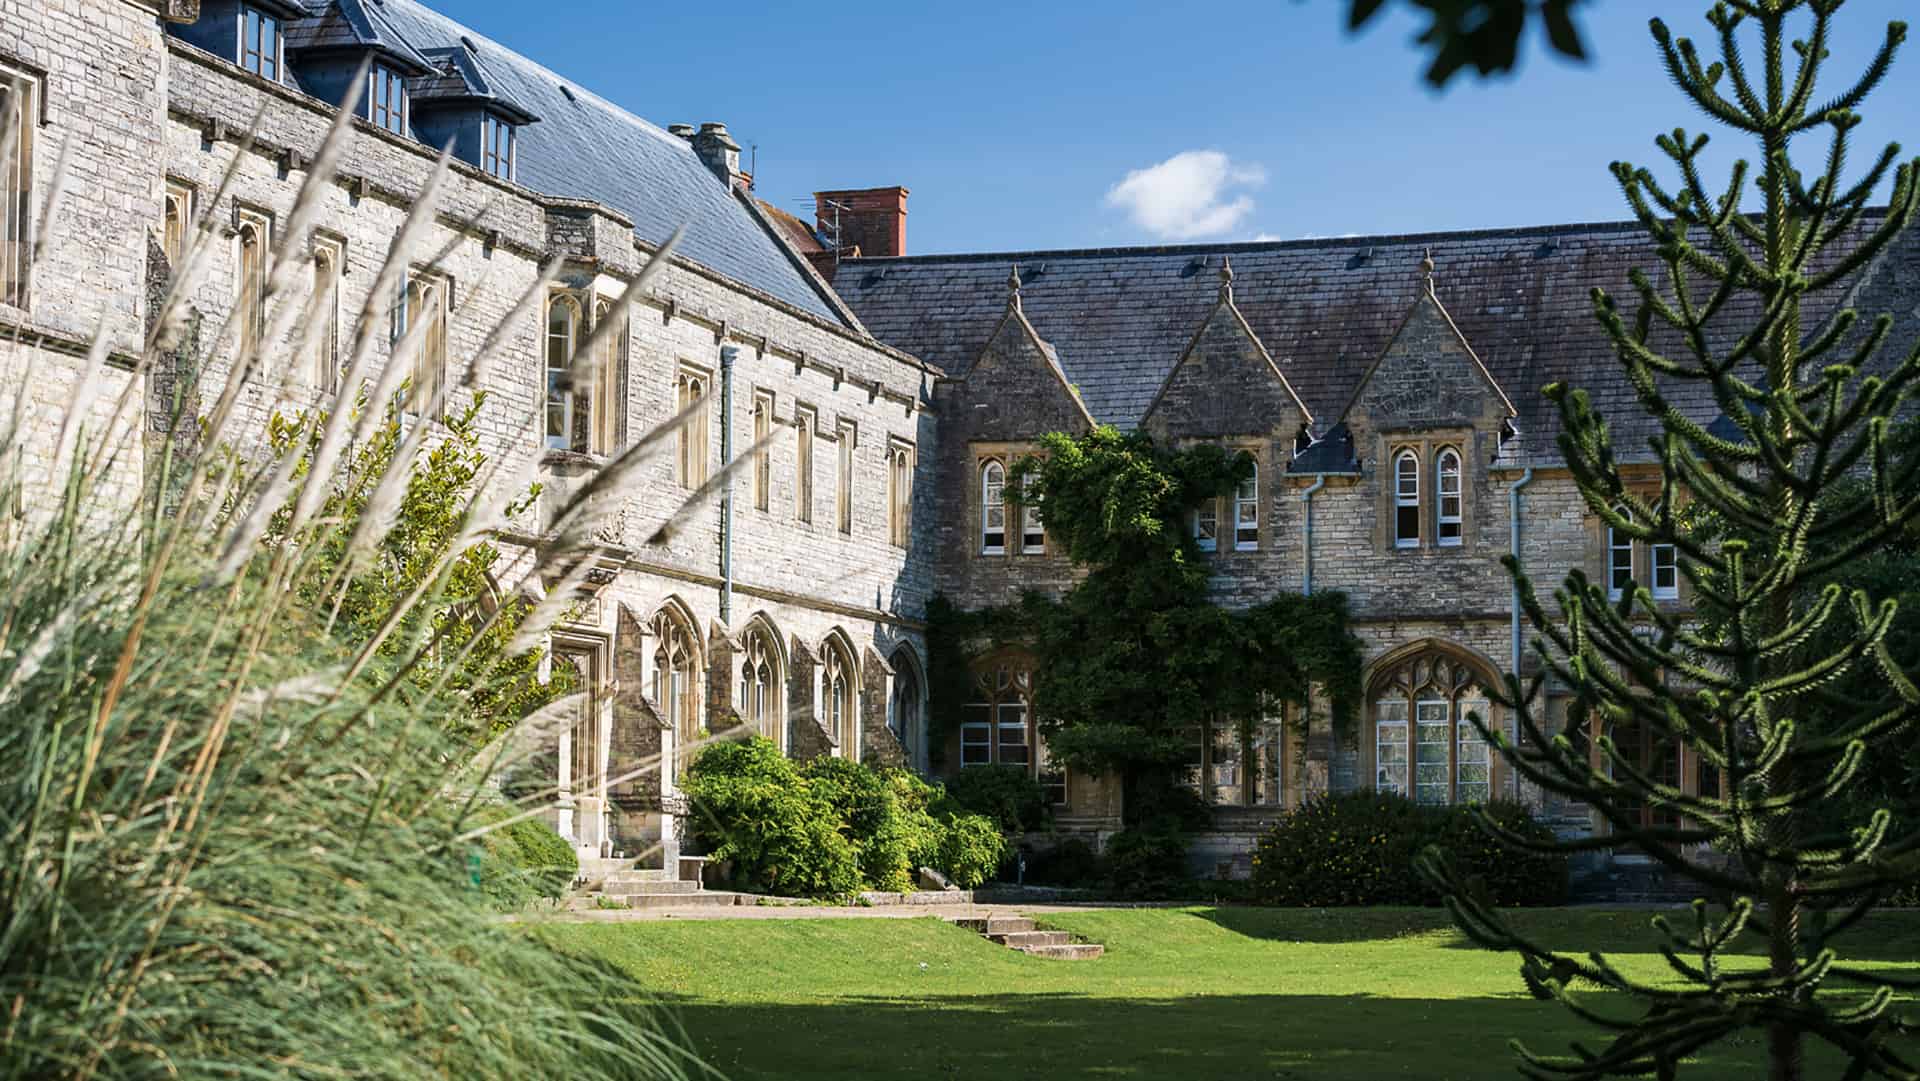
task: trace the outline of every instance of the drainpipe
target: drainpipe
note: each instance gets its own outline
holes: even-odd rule
[[[1521,492],[1532,483],[1536,471],[1530,465],[1508,490],[1510,530],[1510,550],[1517,572],[1521,561],[1522,528],[1521,509],[1522,503]],[[1516,577],[1512,587],[1511,600],[1511,670],[1518,679],[1522,668],[1523,655],[1520,588]],[[1519,728],[1517,710],[1509,722],[1511,729],[1510,738],[1516,748],[1519,741]],[[1509,769],[1513,798],[1517,802],[1519,798],[1518,771]]]
[[[722,347],[720,353],[721,387],[721,451],[724,480],[721,496],[719,570],[722,579],[719,598],[719,611],[721,623],[730,630],[733,588],[732,560],[733,526],[733,482],[729,470],[733,457],[733,373],[739,350],[737,346],[729,344]]]
[[[1310,596],[1312,592],[1313,544],[1313,514],[1312,497],[1326,485],[1326,474],[1319,474],[1312,485],[1302,491],[1300,496],[1303,506],[1304,523],[1303,538],[1303,579],[1302,594]]]

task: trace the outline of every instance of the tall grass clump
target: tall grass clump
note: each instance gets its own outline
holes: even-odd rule
[[[0,1024],[0,1076],[9,1078],[352,1077],[408,1078],[677,1077],[697,1071],[630,982],[607,966],[553,951],[521,924],[498,919],[483,883],[488,831],[539,817],[540,804],[501,810],[485,779],[496,763],[476,750],[474,704],[506,701],[483,666],[446,656],[475,642],[496,642],[507,679],[569,604],[578,539],[595,529],[592,498],[571,506],[534,579],[559,585],[532,605],[485,610],[455,566],[499,523],[516,489],[488,468],[447,528],[408,553],[418,569],[370,620],[338,620],[340,599],[392,554],[381,546],[440,426],[417,424],[383,456],[353,454],[388,417],[419,340],[413,334],[387,348],[385,310],[362,310],[336,398],[300,404],[292,435],[275,441],[246,427],[239,404],[279,394],[259,377],[307,355],[306,236],[344,138],[344,119],[328,137],[278,242],[260,345],[228,326],[201,329],[196,410],[175,409],[165,454],[143,447],[145,378],[190,336],[195,285],[223,242],[204,213],[130,372],[108,366],[106,340],[79,362],[0,341],[19,387],[35,384],[34,364],[80,367],[53,448],[15,402],[0,412],[0,505],[25,507],[0,550]],[[444,158],[379,273],[372,295],[387,297],[424,250]],[[466,367],[465,385],[479,384],[499,333]],[[56,220],[59,183],[36,221]],[[498,620],[517,620],[501,645]]]

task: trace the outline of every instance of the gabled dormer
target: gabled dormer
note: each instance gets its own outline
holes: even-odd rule
[[[289,26],[307,17],[306,8],[293,0],[207,0],[201,5],[199,18],[188,24],[175,24],[168,27],[173,34],[206,51],[233,62],[252,74],[275,83],[292,84],[286,65],[286,31]]]
[[[1010,272],[1007,306],[1002,318],[965,374],[952,382],[955,396],[965,402],[959,406],[961,441],[1031,441],[1048,432],[1060,431],[1076,434],[1091,430],[1096,423],[1065,373],[1054,346],[1042,338],[1024,311],[1017,265]]]
[[[451,144],[453,155],[502,180],[514,181],[518,155],[518,128],[536,122],[539,118],[499,92],[474,44],[463,40],[461,47],[426,49],[422,54],[436,67],[432,73],[410,83],[414,130],[421,140],[435,147]]]
[[[356,0],[308,0],[307,17],[289,25],[285,32],[285,49],[290,62],[298,67],[300,85],[309,93],[338,105],[346,100],[352,82],[366,64],[366,84],[360,88],[358,115],[386,131],[403,136],[413,133],[409,82],[435,73],[437,67],[409,44],[381,15],[378,5]]]

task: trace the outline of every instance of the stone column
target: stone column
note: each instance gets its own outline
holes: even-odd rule
[[[646,647],[644,625],[626,604],[618,606],[612,664],[612,717],[608,761],[609,781],[608,789],[615,848],[629,852],[643,850],[658,840],[668,851],[665,864],[647,860],[648,865],[672,867],[677,857],[677,836],[663,814],[662,798],[670,762],[666,756],[671,749],[669,726],[654,703],[645,696]]]
[[[796,636],[791,640],[787,679],[788,756],[799,762],[834,753],[834,743],[831,736],[820,723],[817,710],[816,693],[818,662],[813,652]]]
[[[859,708],[861,731],[860,760],[873,767],[904,767],[908,764],[905,750],[887,722],[888,707],[891,699],[893,673],[891,667],[872,648],[866,648],[862,667],[862,697]]]

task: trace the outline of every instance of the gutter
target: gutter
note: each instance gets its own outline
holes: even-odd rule
[[[1523,656],[1520,589],[1517,576],[1521,559],[1522,546],[1521,492],[1534,481],[1535,469],[1529,465],[1523,473],[1508,489],[1510,532],[1510,552],[1515,564],[1515,578],[1512,586],[1510,616],[1511,620],[1511,670],[1517,682],[1520,678]],[[1519,722],[1516,710],[1510,720],[1510,739],[1516,749],[1519,742]],[[1519,801],[1519,779],[1517,771],[1509,769],[1513,799]]]
[[[732,561],[733,523],[733,484],[730,469],[733,459],[733,379],[735,363],[740,351],[738,346],[724,344],[720,351],[721,393],[721,468],[724,479],[720,502],[719,568],[721,579],[719,598],[719,616],[722,625],[731,629],[733,584]]]
[[[1314,483],[1302,491],[1300,497],[1303,507],[1304,522],[1303,537],[1303,567],[1302,594],[1308,596],[1312,595],[1313,569],[1313,510],[1312,497],[1326,485],[1327,477],[1325,473],[1316,475]]]

